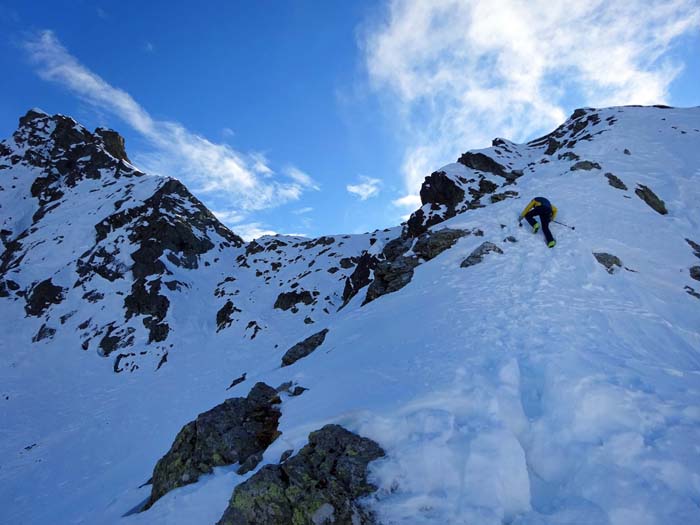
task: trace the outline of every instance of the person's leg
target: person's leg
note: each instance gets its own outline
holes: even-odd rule
[[[549,224],[551,219],[551,214],[544,214],[540,216],[540,220],[542,224],[542,230],[544,234],[548,246],[554,239],[549,228]]]
[[[538,215],[538,211],[536,208],[528,212],[525,216],[525,218],[528,223],[533,229],[535,232],[539,229],[539,225],[534,218],[534,217]]]

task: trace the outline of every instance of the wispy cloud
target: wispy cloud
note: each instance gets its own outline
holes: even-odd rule
[[[312,189],[317,191],[320,190],[320,187],[316,181],[309,175],[301,170],[297,168],[292,166],[288,166],[284,171],[286,175],[299,184],[305,188]]]
[[[155,47],[153,43],[149,41],[146,41],[144,45],[144,50],[149,53],[154,53],[155,51]]]
[[[313,208],[311,207],[302,207],[304,208],[297,209],[292,211],[293,214],[300,215],[307,214],[313,211]]]
[[[360,181],[357,184],[347,185],[346,190],[352,194],[360,198],[360,200],[366,200],[371,197],[377,196],[379,194],[381,186],[381,181],[382,180],[365,176],[359,176]]]
[[[379,92],[388,93],[407,139],[403,167],[406,192],[414,196],[424,177],[466,149],[485,146],[495,135],[522,140],[560,124],[574,104],[597,106],[660,103],[668,99],[669,86],[682,67],[668,56],[675,39],[700,28],[700,11],[697,0],[664,0],[651,4],[645,0],[558,0],[502,0],[496,3],[489,0],[433,0],[426,2],[391,0],[384,20],[366,29],[361,40],[371,84]]]
[[[316,187],[294,178],[290,181],[280,181],[272,177],[273,172],[263,155],[241,153],[227,145],[214,143],[177,123],[155,119],[126,92],[113,86],[83,65],[63,47],[52,31],[43,31],[24,44],[41,78],[58,83],[96,108],[110,112],[124,121],[145,138],[153,146],[151,151],[138,157],[140,163],[147,171],[179,177],[196,192],[212,196],[220,206],[236,209],[241,213],[268,208],[299,199],[305,190]]]

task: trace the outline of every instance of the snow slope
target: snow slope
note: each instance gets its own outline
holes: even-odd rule
[[[549,137],[523,145],[502,141],[481,152],[504,169],[469,161],[444,166],[442,183],[462,200],[440,203],[424,185],[424,207],[403,231],[446,228],[480,229],[485,234],[464,236],[451,248],[417,267],[408,286],[363,305],[364,288],[341,310],[343,286],[353,267],[341,268],[338,259],[357,257],[366,249],[380,257],[382,247],[400,234],[400,229],[326,241],[270,238],[220,251],[218,258],[203,253],[196,269],[167,264],[174,280],[188,284],[183,295],[170,294],[168,364],[115,375],[109,360],[81,350],[73,330],[58,327],[54,337],[31,344],[41,323],[50,322],[70,307],[81,320],[94,305],[74,298],[49,308],[48,319],[25,318],[23,299],[0,298],[4,347],[0,355],[0,504],[1,523],[214,523],[222,515],[233,488],[245,478],[227,466],[193,484],[168,493],[146,512],[124,516],[149,496],[145,482],[183,424],[230,396],[243,396],[257,380],[274,386],[290,380],[310,389],[297,397],[283,397],[280,437],[266,450],[262,464],[278,461],[283,450],[302,448],[310,432],[331,421],[378,441],[388,456],[372,464],[371,477],[380,489],[368,501],[382,523],[499,524],[694,524],[700,511],[700,304],[689,268],[700,263],[687,239],[699,243],[700,109],[622,108],[580,111]],[[576,229],[551,225],[558,245],[552,250],[515,219],[530,198],[545,195],[560,209],[558,219]],[[324,344],[311,355],[285,368],[278,365],[288,347],[322,328],[330,328]],[[273,307],[280,291],[317,290],[316,304],[297,304],[298,313]],[[504,254],[489,253],[482,263],[463,269],[459,264],[485,240],[497,244]],[[665,201],[667,215],[658,214],[634,192],[641,183]],[[239,308],[230,326],[217,332],[216,314],[228,298]],[[47,276],[38,263],[20,264],[22,289]],[[624,266],[609,274],[592,253],[617,255]],[[16,166],[0,171],[4,192],[8,173],[19,178],[36,176],[35,168]],[[62,275],[76,270],[71,255],[59,255],[50,271]],[[119,285],[126,291],[135,281],[125,274],[124,283],[99,283],[107,297]],[[2,192],[2,214],[20,198]],[[612,173],[630,189],[612,188],[604,174]],[[251,340],[251,319],[264,328]],[[583,160],[601,168],[570,169]],[[246,380],[227,391],[232,380],[245,372]],[[133,348],[149,348],[144,335]],[[496,203],[491,196],[513,191]],[[114,302],[104,312],[122,311]]]

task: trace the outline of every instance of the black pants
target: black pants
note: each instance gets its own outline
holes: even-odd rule
[[[532,228],[536,225],[535,217],[539,217],[543,233],[544,233],[547,244],[554,239],[549,228],[549,224],[551,220],[552,210],[543,206],[537,206],[525,215],[525,218]]]

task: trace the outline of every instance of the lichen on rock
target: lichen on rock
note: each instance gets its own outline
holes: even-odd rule
[[[218,525],[306,525],[338,524],[367,525],[375,523],[374,515],[359,503],[359,499],[375,491],[376,487],[367,481],[367,469],[370,462],[383,457],[385,453],[378,444],[371,440],[357,435],[337,425],[327,425],[309,435],[309,443],[296,454],[278,465],[267,465],[245,482],[237,486]]]

